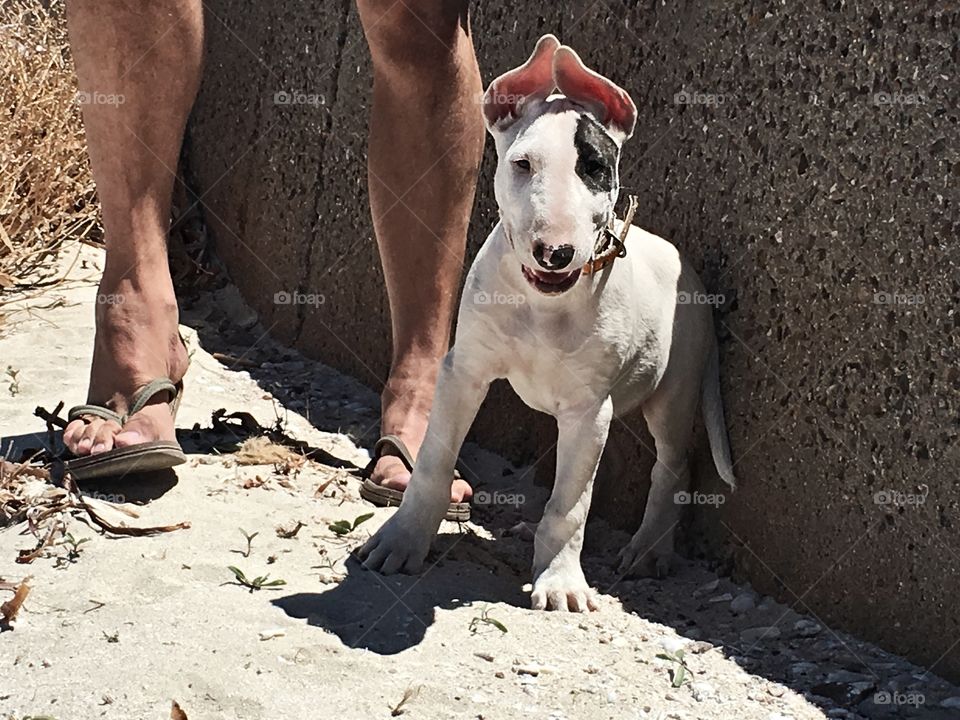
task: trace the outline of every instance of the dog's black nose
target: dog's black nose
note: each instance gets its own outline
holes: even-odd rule
[[[540,266],[548,270],[558,270],[564,268],[570,264],[574,256],[575,250],[572,245],[565,245],[555,248],[548,248],[544,245],[539,243],[534,248],[534,257]]]

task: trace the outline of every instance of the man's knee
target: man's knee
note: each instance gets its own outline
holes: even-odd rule
[[[460,34],[467,28],[467,0],[357,0],[358,10],[374,64],[381,67],[397,66],[424,65],[451,57],[455,53]]]

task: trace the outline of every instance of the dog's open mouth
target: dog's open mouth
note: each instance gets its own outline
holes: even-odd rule
[[[572,288],[577,281],[581,273],[579,268],[570,272],[549,272],[534,270],[523,265],[522,270],[525,279],[540,292],[546,294],[560,294]]]

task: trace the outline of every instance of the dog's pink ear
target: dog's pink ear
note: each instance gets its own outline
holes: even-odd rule
[[[488,128],[502,130],[519,118],[524,105],[532,101],[545,99],[554,90],[553,63],[554,54],[560,44],[556,37],[551,34],[545,34],[538,42],[531,56],[524,64],[502,75],[492,82],[483,97],[483,111]]]
[[[570,99],[586,107],[597,115],[598,120],[608,129],[621,135],[621,142],[632,135],[637,117],[637,110],[627,92],[609,80],[586,67],[575,51],[565,45],[556,50],[553,59],[553,80],[558,89]]]

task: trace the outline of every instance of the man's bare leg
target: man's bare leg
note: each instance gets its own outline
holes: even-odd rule
[[[393,346],[391,371],[382,395],[382,432],[400,436],[415,456],[420,448],[432,403],[439,364],[448,347],[470,215],[483,143],[480,97],[482,86],[471,38],[468,33],[467,0],[358,0],[358,8],[372,57],[374,71],[373,106],[370,122],[368,178],[372,213],[386,281],[392,318]],[[371,479],[385,486],[403,490],[410,479],[399,459],[387,456],[378,463]],[[460,501],[471,495],[468,483],[459,480],[452,488],[452,500]]]
[[[103,214],[107,250],[96,310],[96,337],[88,394],[89,402],[107,404],[123,415],[128,397],[148,381],[163,376],[178,382],[185,372],[189,361],[178,336],[178,311],[168,266],[166,241],[173,184],[185,123],[197,91],[202,57],[201,0],[70,0],[67,7],[70,38],[81,90],[91,101],[84,104],[83,113],[90,156]],[[174,424],[165,405],[166,394],[160,394],[122,428],[110,420],[73,421],[63,434],[66,445],[77,454],[95,453],[157,439],[175,439]]]

